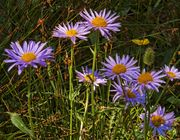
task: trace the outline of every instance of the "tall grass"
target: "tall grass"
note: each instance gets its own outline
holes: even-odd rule
[[[179,67],[179,53],[180,43],[179,25],[180,27],[179,9],[180,3],[175,0],[167,1],[155,0],[146,1],[140,0],[132,1],[126,0],[122,1],[116,0],[95,1],[51,0],[44,1],[38,0],[29,0],[25,1],[19,0],[0,0],[0,52],[2,55],[0,58],[0,115],[0,139],[30,139],[30,129],[34,131],[35,139],[80,139],[84,140],[89,139],[109,139],[113,140],[118,139],[143,139],[147,136],[147,139],[158,139],[158,137],[153,137],[151,129],[144,133],[141,127],[142,121],[139,117],[140,113],[144,113],[143,107],[139,106],[130,106],[126,108],[126,104],[122,99],[114,103],[112,101],[114,93],[110,92],[111,88],[111,81],[108,81],[107,85],[98,87],[94,92],[93,88],[78,82],[76,77],[75,70],[81,71],[81,66],[86,66],[91,67],[94,71],[102,68],[101,62],[105,61],[105,58],[110,55],[113,56],[117,53],[122,56],[124,54],[128,54],[138,60],[138,64],[142,69],[157,70],[163,68],[165,64]],[[73,49],[71,43],[68,39],[62,39],[52,38],[52,31],[57,24],[69,21],[75,22],[80,20],[79,12],[86,8],[90,8],[98,11],[105,8],[116,12],[120,17],[118,22],[122,23],[121,31],[113,34],[110,42],[98,34],[96,38],[94,33],[89,34],[87,41],[79,41]],[[47,67],[39,67],[30,71],[30,75],[23,73],[19,76],[16,68],[7,73],[8,65],[2,61],[8,57],[4,55],[4,49],[9,47],[11,42],[18,41],[21,43],[25,40],[32,40],[48,42],[48,46],[53,46],[55,62],[49,62]],[[166,107],[167,112],[175,111],[176,120],[173,125],[173,129],[167,133],[166,137],[160,136],[159,139],[176,139],[180,137],[179,126],[179,87],[179,81],[170,81],[161,88],[159,93],[150,93],[148,99],[148,110],[154,111],[158,105]],[[12,123],[11,118],[13,117],[6,112],[18,113],[28,129],[26,133]],[[143,58],[144,54],[149,47],[153,49],[155,57],[155,61],[149,66],[143,63]],[[135,45],[131,40],[136,39],[149,38],[150,44],[143,46]],[[31,81],[27,87],[29,77]],[[27,95],[29,91],[31,96]],[[29,119],[31,123],[29,126]],[[13,119],[19,119],[18,117]]]

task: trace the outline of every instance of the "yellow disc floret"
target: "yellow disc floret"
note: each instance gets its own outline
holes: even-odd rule
[[[22,60],[25,62],[30,62],[36,59],[36,55],[32,52],[26,52],[28,53],[24,53],[21,57],[21,61]]]
[[[138,82],[141,84],[147,84],[149,82],[153,81],[153,77],[152,77],[151,73],[147,72],[142,74],[138,77]]]
[[[122,64],[117,64],[112,68],[112,72],[116,74],[118,74],[125,73],[127,70],[126,66]]]
[[[88,75],[85,75],[84,79],[86,80],[84,81],[91,83],[95,81],[96,79],[96,77],[91,74],[86,74]]]
[[[136,98],[136,95],[129,89],[127,92],[128,99],[129,98]]]
[[[102,17],[95,17],[91,22],[93,26],[98,27],[106,27],[107,25],[107,24],[106,20]]]
[[[154,126],[159,127],[160,125],[165,123],[165,120],[163,119],[164,118],[158,115],[154,115],[156,116],[152,116],[151,120]]]
[[[70,37],[76,36],[77,35],[77,31],[74,29],[69,29],[71,30],[66,31],[66,35]]]
[[[171,78],[175,78],[176,76],[176,74],[172,72],[167,72],[168,76]]]

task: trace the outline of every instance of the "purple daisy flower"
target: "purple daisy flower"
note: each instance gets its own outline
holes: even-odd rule
[[[139,75],[136,75],[135,79],[136,83],[139,88],[140,92],[142,93],[145,91],[143,90],[149,89],[154,90],[158,92],[159,92],[158,87],[161,86],[161,83],[166,83],[162,80],[160,79],[162,78],[166,75],[162,74],[161,75],[162,71],[155,72],[155,71],[150,72],[146,72],[145,70],[145,68],[141,74],[139,72]]]
[[[175,79],[180,79],[180,73],[177,68],[173,67],[175,66],[170,67],[166,65],[165,66],[164,71],[167,76],[168,76],[171,81],[173,81]]]
[[[107,63],[102,62],[102,63],[106,68],[101,69],[104,71],[104,75],[108,77],[113,80],[114,80],[115,77],[119,77],[119,76],[124,79],[127,80],[132,80],[132,78],[137,76],[138,75],[140,70],[139,71],[139,67],[134,66],[137,61],[132,58],[131,58],[127,55],[123,55],[121,59],[118,54],[116,54],[116,58],[115,60],[110,56],[107,58],[106,59]]]
[[[150,120],[149,124],[150,126],[153,130],[153,134],[154,136],[158,133],[160,135],[166,136],[165,135],[165,131],[170,130],[175,119],[174,112],[172,112],[165,114],[165,110],[164,106],[163,108],[160,106],[159,106],[156,111],[151,114],[150,115]],[[145,116],[145,114],[141,114],[140,117],[140,118],[144,120]]]
[[[126,102],[126,106],[129,106],[127,105],[132,104],[134,106],[136,104],[140,104],[144,105],[145,103],[145,94],[142,94],[142,95],[138,92],[138,88],[131,82],[132,83],[128,82],[126,82],[122,85],[124,86],[122,88],[121,84],[117,84],[115,81],[113,85],[112,85],[114,88],[115,89],[110,91],[115,92],[116,92],[116,93],[113,98],[113,102],[115,102],[121,97],[123,97],[124,98]]]
[[[22,73],[23,69],[27,67],[27,66],[31,66],[35,68],[37,68],[37,66],[38,64],[42,66],[46,66],[46,60],[52,60],[53,56],[52,53],[52,48],[50,47],[43,49],[43,47],[47,44],[45,43],[37,42],[37,43],[33,41],[30,41],[29,44],[25,41],[24,41],[22,46],[22,48],[18,42],[11,42],[11,45],[10,45],[12,49],[5,49],[5,51],[10,59],[4,60],[5,63],[14,63],[9,67],[8,71],[10,71],[14,66],[18,66],[18,73],[19,75]]]
[[[106,9],[100,11],[99,13],[95,11],[92,11],[91,8],[89,14],[88,12],[85,8],[84,11],[80,12],[80,14],[87,22],[86,21],[87,26],[96,30],[99,30],[102,36],[103,36],[108,39],[109,39],[110,35],[111,37],[110,31],[111,31],[115,32],[120,31],[119,28],[121,25],[120,23],[116,22],[115,21],[115,20],[120,17],[116,15],[116,13],[111,14],[111,11],[106,12]]]
[[[76,23],[74,26],[73,23],[67,23],[67,25],[65,25],[64,22],[61,26],[60,24],[56,27],[55,28],[53,32],[53,36],[52,34],[53,37],[66,38],[70,38],[74,45],[76,42],[76,38],[78,38],[82,40],[87,40],[87,39],[86,35],[90,33],[89,28],[86,27],[81,25],[82,24]]]
[[[78,71],[76,71],[77,77],[79,80],[79,82],[89,83],[94,85],[94,89],[95,91],[95,87],[100,85],[101,83],[102,85],[106,84],[107,80],[106,82],[106,79],[102,78],[99,73],[98,71],[94,71],[94,75],[93,77],[92,70],[90,69],[87,68],[89,67],[82,67],[82,71],[83,71],[82,73]]]

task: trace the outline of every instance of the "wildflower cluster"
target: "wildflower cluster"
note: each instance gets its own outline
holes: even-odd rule
[[[163,69],[158,71],[147,71],[146,69],[140,70],[140,66],[137,66],[137,60],[133,57],[126,55],[121,56],[117,53],[114,58],[112,56],[108,56],[102,64],[102,68],[99,70],[92,70],[86,66],[82,66],[82,72],[75,70],[77,79],[81,82],[87,85],[92,85],[94,90],[101,85],[106,85],[108,80],[112,80],[112,88],[110,91],[114,93],[114,97],[112,99],[113,103],[121,99],[125,102],[126,107],[140,105],[144,108],[146,108],[147,102],[147,94],[151,91],[159,92],[159,88],[165,83],[165,77],[172,81],[176,79],[180,79],[180,72],[174,66],[170,67],[165,65]],[[52,33],[53,37],[70,39],[73,45],[77,44],[77,39],[83,40],[87,40],[88,36],[86,36],[92,32],[90,31],[99,31],[102,36],[109,40],[111,39],[113,33],[120,31],[121,23],[117,22],[117,19],[120,17],[115,13],[110,12],[105,9],[98,12],[90,9],[89,12],[85,9],[79,14],[85,21],[80,21],[76,23],[70,22],[60,24],[55,27]],[[31,41],[28,42],[24,41],[21,46],[19,42],[11,42],[11,49],[5,49],[6,54],[9,58],[3,62],[7,63],[12,63],[8,70],[9,71],[14,67],[18,67],[18,74],[20,75],[24,69],[30,66],[36,68],[40,65],[46,67],[46,61],[54,61],[53,51],[52,47],[43,48],[46,46],[47,42],[46,43]],[[165,135],[165,131],[170,130],[175,117],[173,112],[165,114],[165,108],[159,106],[156,111],[150,114],[150,118],[149,125],[153,130],[153,134]],[[150,43],[148,39],[141,40],[135,39],[131,41],[138,45],[146,45]],[[143,113],[140,117],[144,120],[145,116]]]
[[[165,81],[161,78],[164,78],[166,75],[171,81],[175,79],[180,79],[178,70],[174,66],[172,67],[164,66],[166,67],[159,71],[146,71],[144,68],[142,72],[141,73],[139,67],[135,65],[137,61],[132,58],[129,57],[131,56],[122,56],[122,59],[117,53],[115,59],[114,59],[110,56],[106,59],[106,63],[104,62],[101,63],[106,67],[101,70],[104,71],[104,75],[108,78],[114,81],[112,87],[115,89],[111,90],[111,92],[115,92],[115,94],[113,98],[113,102],[115,102],[119,99],[122,98],[124,99],[126,103],[126,108],[129,104],[133,106],[137,104],[141,104],[145,108],[147,104],[147,99],[146,97],[149,91],[154,91],[159,92],[159,88]],[[171,129],[172,124],[174,120],[174,114],[173,112],[166,114],[165,113],[165,108],[162,109],[160,105],[157,110],[153,113],[150,116],[150,124],[148,125],[154,129],[152,134],[156,135],[156,131],[159,135],[165,135],[165,131]],[[141,115],[141,118],[144,119],[145,115]]]

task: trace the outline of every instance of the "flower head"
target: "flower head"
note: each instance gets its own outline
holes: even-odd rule
[[[110,31],[116,32],[119,31],[119,27],[122,25],[119,23],[114,21],[120,16],[116,16],[116,14],[115,13],[111,14],[111,11],[106,12],[106,9],[100,11],[99,13],[95,11],[92,11],[91,8],[89,14],[88,12],[85,8],[80,14],[87,22],[86,22],[88,27],[92,28],[96,30],[99,30],[101,33],[101,35],[108,39],[109,39],[110,35],[111,37]]]
[[[150,43],[148,39],[147,40],[146,38],[141,40],[137,39],[133,39],[132,42],[140,46],[147,45]]]
[[[138,92],[138,88],[131,82],[130,84],[130,82],[126,82],[122,85],[124,85],[122,88],[121,84],[117,84],[115,81],[113,85],[112,85],[114,88],[115,89],[110,91],[116,92],[116,93],[113,98],[113,102],[117,101],[120,97],[123,97],[126,103],[126,105],[132,104],[134,106],[136,104],[140,104],[144,105],[145,103],[145,94],[142,94],[142,95]]]
[[[95,87],[98,86],[100,85],[98,84],[102,84],[102,85],[106,84],[107,80],[106,82],[106,79],[102,78],[99,73],[98,71],[94,71],[94,76],[91,69],[88,69],[88,67],[82,67],[82,73],[78,71],[76,71],[77,77],[79,80],[79,82],[83,82],[85,83],[92,84],[94,85],[94,89],[95,91]]]
[[[87,28],[84,26],[78,23],[77,22],[74,26],[73,23],[67,23],[67,25],[65,25],[64,22],[61,26],[60,24],[56,27],[55,28],[53,32],[53,37],[66,38],[70,38],[74,45],[76,41],[76,38],[83,39],[81,40],[85,40],[87,39],[86,35],[90,33],[89,28]]]
[[[159,106],[156,111],[151,114],[150,115],[150,120],[149,124],[150,126],[153,130],[153,135],[156,135],[158,133],[159,135],[163,135],[163,136],[165,135],[165,131],[170,130],[173,122],[174,122],[175,119],[174,112],[172,112],[165,114],[165,108],[160,106]],[[144,119],[145,118],[145,114],[141,114],[140,117],[142,119]]]
[[[147,89],[156,90],[158,93],[158,90],[159,92],[158,87],[161,86],[161,83],[166,83],[162,80],[160,79],[166,75],[160,74],[163,72],[161,71],[156,72],[154,71],[150,72],[146,72],[144,69],[143,72],[141,74],[137,75],[135,82],[136,80],[136,85],[138,86],[140,91],[143,92],[145,92],[143,91]]]
[[[30,41],[28,44],[25,40],[21,48],[20,44],[17,42],[12,42],[11,44],[11,48],[13,49],[5,49],[5,51],[10,59],[4,60],[5,63],[14,63],[9,67],[8,71],[10,71],[14,66],[18,66],[18,73],[19,75],[22,73],[23,69],[27,67],[28,66],[32,66],[36,69],[38,64],[42,66],[46,66],[46,60],[52,60],[53,56],[52,55],[52,48],[50,47],[43,49],[43,47],[47,44],[45,43]]]
[[[138,75],[139,71],[139,67],[134,66],[137,61],[132,58],[131,58],[127,55],[123,55],[121,59],[120,56],[116,54],[116,58],[115,60],[110,56],[107,58],[106,59],[107,63],[102,62],[102,64],[106,67],[102,69],[104,71],[104,75],[108,77],[113,80],[114,80],[115,77],[119,77],[119,76],[124,79],[127,80],[132,80],[132,78]]]
[[[180,73],[177,68],[173,67],[175,66],[170,67],[165,65],[164,71],[167,76],[168,76],[171,81],[173,81],[175,79],[180,79]]]

